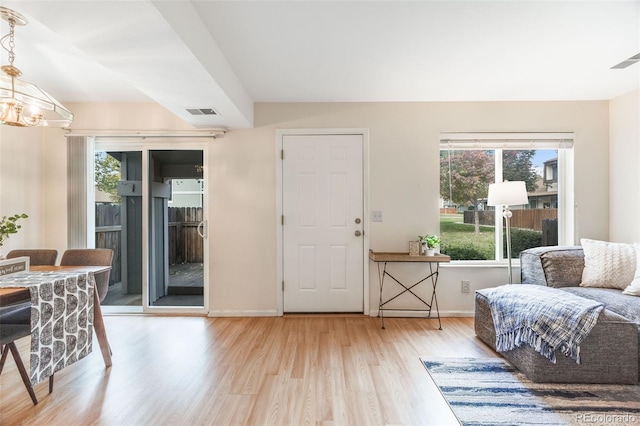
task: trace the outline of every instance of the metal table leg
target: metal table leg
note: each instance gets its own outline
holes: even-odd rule
[[[393,300],[405,293],[410,293],[424,305],[427,309],[419,309],[421,311],[426,311],[428,314],[428,318],[431,318],[431,313],[434,306],[435,306],[439,326],[439,330],[442,330],[441,321],[437,299],[436,291],[439,273],[439,264],[436,262],[429,262],[429,274],[417,282],[409,286],[404,284],[392,275],[387,272],[387,262],[384,262],[383,271],[380,270],[380,262],[378,262],[378,273],[380,286],[379,305],[379,310],[378,314],[381,318],[381,328],[385,330],[384,321],[384,306]],[[383,301],[383,292],[385,276],[389,276],[394,281],[404,289],[386,301]],[[413,291],[413,288],[429,279],[431,279],[432,289],[431,301],[429,303]],[[436,263],[435,272],[432,263]]]

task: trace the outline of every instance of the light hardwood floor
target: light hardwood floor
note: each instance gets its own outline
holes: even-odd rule
[[[440,332],[434,319],[387,318],[382,331],[379,319],[365,316],[296,315],[264,318],[229,318],[121,316],[105,316],[105,322],[113,353],[113,366],[106,370],[94,337],[94,351],[86,358],[56,374],[54,392],[48,395],[47,380],[34,387],[40,404],[33,406],[11,358],[0,376],[0,424],[75,425],[197,425],[201,424],[302,425],[308,424],[347,425],[441,425],[458,424],[419,360],[419,356],[462,357],[496,357],[494,353],[474,336],[472,318],[445,318]],[[24,338],[18,345],[24,360],[28,360],[29,338]]]

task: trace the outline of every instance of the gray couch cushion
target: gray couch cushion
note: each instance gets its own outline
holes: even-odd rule
[[[584,268],[584,253],[581,246],[556,246],[552,247],[541,247],[533,248],[522,251],[520,256],[521,270],[521,283],[544,285],[552,287],[579,286],[582,278],[582,272]]]
[[[623,290],[603,288],[577,287],[564,287],[561,289],[576,295],[603,303],[607,309],[616,313],[622,316],[631,322],[636,323],[640,328],[640,297],[621,294]]]

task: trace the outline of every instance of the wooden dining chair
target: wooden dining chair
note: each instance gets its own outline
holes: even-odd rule
[[[11,300],[8,304],[0,303],[0,346],[2,349],[2,355],[0,359],[0,373],[2,372],[9,352],[11,352],[24,384],[31,398],[34,405],[38,403],[34,390],[31,384],[29,376],[23,363],[16,345],[15,340],[31,335],[31,306],[30,293],[28,289],[24,289],[24,291],[14,292],[11,296]],[[53,374],[49,378],[49,393],[53,392]]]
[[[55,265],[58,254],[58,251],[53,249],[17,249],[9,252],[6,257],[8,259],[25,256],[30,258],[30,266],[49,265]]]
[[[114,252],[110,249],[68,249],[63,254],[60,263],[61,266],[111,266]],[[106,296],[108,291],[109,285],[110,270],[94,274],[95,280],[96,290],[98,294],[101,303]]]

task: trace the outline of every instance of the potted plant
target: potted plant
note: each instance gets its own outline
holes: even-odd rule
[[[433,256],[435,253],[435,249],[440,246],[440,240],[439,236],[430,234],[423,236],[418,236],[418,237],[423,249],[423,254],[429,256]]]
[[[6,239],[12,234],[16,234],[21,227],[21,225],[17,224],[18,219],[23,219],[29,217],[23,213],[21,214],[16,214],[12,216],[3,216],[0,220],[0,248],[3,244],[5,239]],[[0,258],[4,258],[3,257],[0,253]]]

